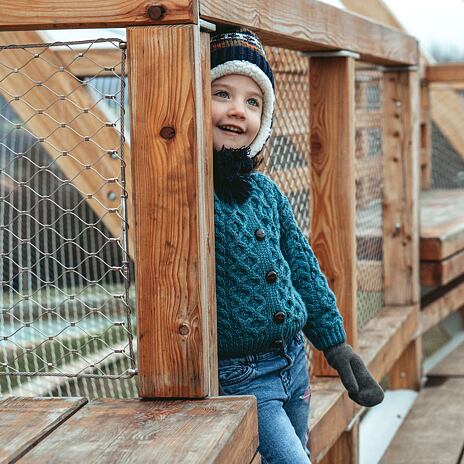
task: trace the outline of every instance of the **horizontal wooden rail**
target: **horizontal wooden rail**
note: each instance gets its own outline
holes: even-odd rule
[[[464,63],[447,63],[445,64],[440,64],[428,65],[426,68],[425,79],[429,82],[448,82],[464,82]]]
[[[292,2],[291,8],[286,7],[278,0],[249,0],[245,3],[239,0],[200,0],[200,17],[214,23],[226,23],[240,25],[251,28],[257,32],[266,44],[298,50],[305,51],[346,49],[360,54],[362,60],[385,64],[414,65],[418,60],[418,48],[417,41],[409,35],[370,21],[357,15],[314,0],[300,0]]]
[[[53,0],[2,0],[2,14],[0,18],[0,30],[19,30],[73,28],[120,27],[160,24],[170,24],[193,23],[198,24],[198,11],[197,2],[192,0],[163,0],[161,9],[157,3],[138,0],[82,0],[78,1],[66,0],[57,1]]]

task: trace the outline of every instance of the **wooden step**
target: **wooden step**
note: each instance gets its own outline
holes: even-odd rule
[[[420,275],[421,285],[429,287],[443,286],[455,279],[464,274],[464,249],[441,261],[420,261]]]
[[[458,464],[464,444],[464,378],[450,378],[438,386],[425,388],[421,391],[408,415],[400,427],[386,452],[379,463],[384,464]]]
[[[38,403],[38,399],[22,398],[21,403],[9,407],[10,418],[5,422],[5,414],[0,401],[0,462],[8,462],[16,454],[2,455],[5,443],[13,439],[13,443],[9,448],[26,451],[20,463],[86,463],[90,462],[107,463],[123,462],[138,463],[187,463],[191,464],[218,463],[230,464],[259,463],[258,446],[257,405],[255,396],[222,396],[199,400],[161,400],[153,401],[133,399],[127,400],[97,400],[89,402],[69,417],[69,411],[77,405],[60,403],[54,399],[42,403],[41,414],[30,415],[31,407]],[[57,424],[58,420],[64,413],[68,413],[68,419]],[[48,436],[40,431],[50,431],[51,423],[56,427]],[[42,418],[36,423],[36,416]]]
[[[427,373],[427,377],[464,377],[464,341],[453,351],[444,359],[440,362],[432,369]],[[464,403],[460,406],[464,409]]]
[[[11,397],[0,401],[0,463],[6,463],[13,462],[22,456],[88,402],[83,398],[25,398]]]
[[[464,190],[454,189],[456,190],[434,190],[421,192],[420,205],[421,222],[420,225],[420,260],[438,261],[442,260],[464,249]]]

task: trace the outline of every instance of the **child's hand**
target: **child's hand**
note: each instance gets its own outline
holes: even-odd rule
[[[382,402],[385,393],[367,369],[359,355],[355,353],[350,345],[343,343],[333,347],[323,352],[330,366],[337,370],[343,384],[347,390],[351,399],[362,406],[372,407]]]

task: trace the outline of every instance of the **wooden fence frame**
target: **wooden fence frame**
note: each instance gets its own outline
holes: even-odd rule
[[[406,380],[416,386],[418,367],[418,310],[415,257],[418,242],[416,181],[409,183],[406,177],[396,181],[400,188],[399,195],[390,198],[383,214],[386,221],[385,242],[401,243],[402,261],[401,273],[412,285],[406,296],[391,296],[391,303],[358,334],[354,315],[356,287],[356,258],[353,245],[354,175],[346,176],[346,165],[352,174],[354,154],[353,96],[354,86],[354,52],[364,60],[392,68],[394,81],[390,83],[395,112],[401,105],[405,110],[389,125],[384,133],[390,148],[388,169],[415,174],[414,166],[418,153],[416,130],[418,123],[416,72],[408,68],[418,62],[417,41],[408,35],[314,0],[297,1],[290,11],[275,0],[247,0],[247,8],[235,0],[172,0],[148,6],[137,1],[86,0],[79,2],[63,1],[63,9],[49,0],[38,0],[24,8],[19,1],[5,0],[0,21],[0,31],[60,28],[128,27],[128,48],[132,127],[131,153],[132,171],[132,195],[135,212],[139,370],[140,394],[146,398],[203,398],[218,394],[214,262],[213,196],[209,107],[209,39],[200,30],[200,21],[238,24],[251,28],[261,36],[265,44],[309,52],[349,50],[348,56],[312,57],[311,89],[321,89],[322,99],[310,102],[314,113],[330,111],[326,126],[317,128],[312,118],[311,150],[318,155],[311,161],[323,179],[329,172],[334,176],[329,187],[330,208],[313,223],[316,252],[340,303],[350,340],[359,350],[378,380],[390,371],[401,372],[414,360],[414,375]],[[311,425],[311,445],[315,462],[324,462],[351,449],[349,462],[356,462],[357,410],[337,379],[322,378],[314,383],[313,391],[326,399],[316,406],[315,420]],[[326,84],[318,69],[334,71],[341,88]],[[332,127],[336,100],[343,99],[344,116]],[[336,185],[343,185],[346,190],[345,209],[337,203]],[[313,178],[312,202],[317,205],[318,197],[325,188]],[[316,364],[316,374],[332,374],[320,357]],[[330,149],[333,135],[344,145],[343,151]],[[348,219],[348,229],[336,230]],[[329,237],[326,225],[336,226]],[[337,261],[332,260],[335,248],[340,254]],[[387,262],[386,275],[394,276]]]

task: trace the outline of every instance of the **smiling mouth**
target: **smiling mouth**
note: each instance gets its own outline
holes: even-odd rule
[[[217,127],[222,131],[232,135],[234,134],[237,135],[243,134],[245,132],[240,128],[235,126],[225,125],[221,125]]]

